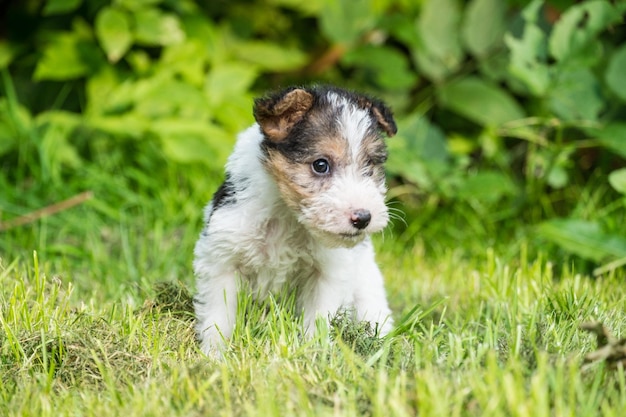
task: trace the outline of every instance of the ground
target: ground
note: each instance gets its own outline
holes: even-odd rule
[[[626,406],[626,374],[622,365],[613,367],[603,361],[584,363],[584,356],[596,349],[596,337],[579,327],[583,322],[600,321],[619,338],[626,322],[626,293],[623,273],[593,278],[543,258],[529,259],[523,249],[517,259],[502,260],[494,250],[486,249],[483,257],[470,258],[453,249],[427,255],[419,243],[410,248],[394,248],[389,235],[376,240],[379,261],[386,275],[388,292],[398,327],[386,339],[375,338],[375,330],[340,315],[333,322],[333,327],[312,340],[302,340],[298,317],[285,299],[271,300],[261,306],[242,296],[240,318],[246,324],[237,328],[229,350],[220,362],[201,355],[194,335],[191,296],[192,281],[186,276],[136,284],[117,277],[118,292],[112,282],[90,283],[84,268],[90,263],[45,261],[36,253],[30,258],[2,259],[0,270],[2,316],[0,409],[3,415],[37,416],[88,415],[185,415],[292,415],[549,416],[621,416]],[[185,269],[163,263],[154,277]],[[122,257],[110,265],[112,270],[128,268],[128,261]],[[194,238],[178,233],[179,244],[190,245]],[[156,261],[150,254],[144,260]]]

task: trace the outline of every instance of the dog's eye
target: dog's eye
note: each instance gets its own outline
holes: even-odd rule
[[[321,175],[328,174],[330,171],[330,165],[329,161],[323,158],[314,161],[311,166],[312,166],[313,171],[318,174],[323,174]]]

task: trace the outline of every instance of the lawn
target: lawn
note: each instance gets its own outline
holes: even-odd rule
[[[603,0],[572,2],[560,0],[475,0],[367,1],[31,0],[0,4],[0,416],[326,416],[625,416],[626,404],[626,102],[626,2]],[[223,178],[223,168],[238,132],[253,123],[252,100],[280,86],[329,83],[373,94],[392,106],[399,130],[389,141],[388,184],[394,224],[374,239],[397,328],[381,340],[374,330],[339,314],[311,340],[302,338],[301,319],[285,294],[259,304],[241,295],[238,325],[222,361],[203,356],[194,335],[192,250],[202,226],[202,209]]]
[[[429,251],[420,239],[407,246],[390,231],[375,240],[398,328],[387,338],[377,340],[372,329],[339,316],[313,340],[302,340],[298,317],[284,297],[258,304],[242,296],[239,314],[244,325],[237,328],[229,350],[220,362],[206,357],[199,351],[193,331],[191,253],[200,226],[201,194],[185,196],[185,190],[169,184],[158,195],[138,194],[113,216],[98,196],[78,206],[3,233],[0,275],[1,334],[0,339],[0,414],[10,416],[179,416],[231,415],[514,416],[622,416],[626,405],[626,374],[623,366],[604,360],[586,363],[584,356],[596,350],[596,337],[580,328],[583,322],[600,321],[618,338],[626,331],[626,294],[623,270],[595,278],[568,264],[554,264],[539,251],[528,249],[528,242],[510,240],[511,250],[485,247],[475,241],[473,251],[443,245]]]

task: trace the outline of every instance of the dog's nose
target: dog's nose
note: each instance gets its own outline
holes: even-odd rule
[[[351,221],[353,226],[358,229],[363,229],[367,227],[371,219],[371,215],[369,211],[364,209],[353,210],[351,217]]]

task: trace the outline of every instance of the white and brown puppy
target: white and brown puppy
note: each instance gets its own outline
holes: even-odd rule
[[[303,309],[306,333],[314,332],[316,318],[323,317],[327,320],[340,309],[354,310],[359,320],[365,320],[377,326],[382,336],[389,331],[392,324],[381,273],[375,261],[373,248],[368,235],[382,230],[388,222],[384,166],[387,154],[382,134],[395,135],[396,126],[390,110],[381,101],[334,87],[291,88],[257,100],[254,105],[255,124],[240,134],[234,150],[226,165],[226,179],[205,210],[205,226],[195,247],[194,269],[197,280],[195,310],[202,351],[219,354],[225,340],[231,336],[235,325],[238,290],[250,288],[256,297],[262,298],[286,285],[296,291],[299,308]]]

